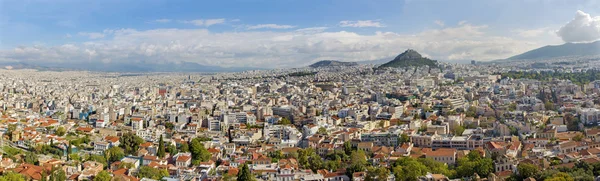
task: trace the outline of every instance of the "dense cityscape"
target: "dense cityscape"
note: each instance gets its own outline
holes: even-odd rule
[[[0,0],[0,181],[600,181],[600,0],[233,0]]]
[[[563,177],[578,180],[594,180],[600,172],[600,95],[600,72],[589,66],[566,66],[554,67],[551,61],[543,66],[534,61],[506,64],[474,62],[470,64],[436,63],[435,67],[426,66],[388,67],[369,65],[326,65],[301,68],[209,74],[181,73],[104,73],[77,71],[58,72],[30,70],[0,70],[2,154],[0,165],[1,180],[13,180],[20,177],[32,180],[329,180],[519,180],[529,179],[556,180]],[[408,60],[421,55],[410,49],[396,58]],[[591,64],[600,62],[599,56],[586,59]],[[559,73],[568,74],[564,79],[552,77]]]

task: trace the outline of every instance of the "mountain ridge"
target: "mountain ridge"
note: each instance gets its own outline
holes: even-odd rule
[[[600,55],[600,40],[588,43],[567,43],[560,45],[548,45],[535,49],[526,52],[521,54],[510,57],[505,59],[500,60],[518,60],[535,59],[552,58],[572,56]]]
[[[309,66],[309,67],[314,68],[324,67],[341,66],[353,66],[360,65],[356,62],[347,62],[335,60],[322,60],[320,61],[319,61],[310,65]]]
[[[13,69],[26,69],[47,70],[66,71],[70,70],[83,71],[112,72],[205,72],[209,73],[220,72],[235,72],[251,70],[264,70],[260,68],[248,67],[224,67],[204,65],[192,62],[182,62],[176,63],[172,62],[164,63],[156,63],[141,61],[143,62],[117,63],[83,62],[55,63],[49,62],[45,63],[27,62],[8,62],[0,63],[1,68],[5,68],[9,66]]]

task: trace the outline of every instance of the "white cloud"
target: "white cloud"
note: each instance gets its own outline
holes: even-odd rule
[[[287,25],[269,24],[259,24],[257,25],[249,26],[246,28],[250,30],[259,29],[289,29],[294,28],[296,27],[291,25]]]
[[[354,21],[344,20],[346,21],[341,21],[339,22],[339,26],[344,27],[386,27],[378,21],[380,20],[362,20]]]
[[[104,33],[88,32],[79,32],[78,35],[81,36],[85,36],[89,38],[90,39],[98,39],[106,37]]]
[[[206,65],[229,66],[245,66],[271,68],[304,66],[309,62],[325,59],[333,59],[349,61],[374,60],[393,57],[409,48],[414,49],[435,59],[442,60],[490,60],[508,57],[541,46],[535,43],[486,33],[487,25],[474,25],[465,23],[459,26],[424,31],[416,34],[403,34],[391,32],[378,32],[371,34],[362,34],[345,31],[329,32],[324,27],[284,31],[212,32],[206,29],[160,29],[144,30],[126,29],[106,30],[96,36],[112,35],[105,38],[92,40],[81,43],[58,46],[26,46],[8,50],[0,50],[0,61],[60,61],[71,62],[84,61],[107,62],[138,62],[142,61],[161,62],[195,62]],[[88,32],[81,35],[92,36]]]
[[[541,36],[547,34],[549,29],[548,27],[542,27],[544,28],[528,29],[520,29],[514,30],[511,32],[516,33],[521,37],[526,38],[532,38]]]
[[[156,19],[158,20],[154,20],[153,22],[160,23],[168,23],[172,21],[171,19]]]
[[[576,16],[572,20],[562,27],[556,32],[558,36],[562,38],[563,41],[568,42],[588,42],[598,40],[600,39],[600,16],[593,17],[589,14],[582,11],[577,11]]]
[[[181,21],[179,22],[190,24],[192,24],[196,26],[202,26],[206,27],[218,24],[222,24],[225,23],[225,19],[221,18],[222,19],[201,19],[185,21]]]
[[[439,20],[435,20],[434,23],[441,27],[444,27],[445,25],[445,23],[443,21]]]

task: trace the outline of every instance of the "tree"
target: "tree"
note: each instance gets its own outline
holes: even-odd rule
[[[232,175],[231,175],[227,173],[226,173],[222,175],[222,179],[220,180],[225,181],[233,181],[235,180]]]
[[[340,167],[341,169],[341,159],[338,159],[334,160],[329,160],[325,161],[324,166],[325,164],[324,168],[330,171],[335,171],[339,169]]]
[[[1,176],[0,177],[0,181],[25,181],[25,177],[22,175],[18,173],[12,172],[6,172]]]
[[[562,172],[560,172],[553,175],[553,176],[547,179],[544,180],[546,181],[574,181],[574,180],[569,174]]]
[[[526,163],[520,163],[517,167],[518,172],[520,177],[523,179],[525,179],[531,177],[535,177],[539,172],[539,168],[536,166],[532,164]]]
[[[462,126],[457,126],[456,128],[455,126],[454,133],[455,135],[462,136],[462,135],[465,130],[466,129]]]
[[[138,151],[139,147],[140,144],[144,143],[144,140],[138,136],[133,134],[134,133],[125,133],[120,139],[121,144],[119,146],[124,149],[125,154],[132,155],[133,155]]]
[[[370,181],[383,180],[387,180],[388,174],[389,176],[389,171],[387,168],[383,167],[369,167],[366,174],[365,181]]]
[[[88,159],[90,161],[94,161],[98,162],[102,164],[106,167],[107,167],[107,161],[105,156],[93,154],[94,155],[90,155]]]
[[[517,104],[516,103],[513,103],[509,104],[508,110],[511,111],[515,111],[517,107]]]
[[[17,126],[17,124],[9,124],[7,130],[8,131],[4,134],[7,134],[12,141],[12,133],[16,130]]]
[[[189,149],[189,145],[186,143],[182,143],[180,146],[179,150],[181,151],[179,152],[187,152],[191,151]]]
[[[32,152],[27,152],[25,155],[24,162],[31,164],[37,165],[38,163],[38,159],[37,155],[36,155]]]
[[[60,169],[53,169],[51,174],[50,177],[49,181],[63,181],[67,179],[67,177],[65,171],[59,168]]]
[[[119,147],[112,147],[106,150],[106,151],[108,154],[108,160],[111,162],[113,162],[121,160],[125,155],[123,149]]]
[[[282,121],[279,123],[283,125],[287,125],[291,124],[291,122],[288,118],[284,117],[280,120]]]
[[[240,168],[237,176],[237,180],[240,181],[253,181],[255,180],[252,174],[249,169],[248,165],[247,164],[243,164]]]
[[[352,146],[350,141],[346,141],[345,143],[344,141],[344,152],[348,155],[350,155],[352,152],[353,151]]]
[[[165,128],[171,130],[173,130],[174,126],[174,124],[170,122],[166,122],[168,123],[165,123]]]
[[[167,152],[171,155],[176,155],[178,152],[177,148],[173,145],[171,144],[169,144],[166,148],[166,152]]]
[[[466,157],[458,159],[457,164],[458,162],[456,169],[456,173],[458,177],[469,177],[476,173],[479,175],[488,175],[494,171],[493,162],[491,158],[483,158],[479,153],[475,151],[471,151]]]
[[[582,134],[578,133],[577,135],[573,137],[573,140],[576,141],[582,141],[584,137]]]
[[[120,169],[124,168],[129,169],[134,167],[135,165],[133,163],[127,162],[121,162],[118,167]]]
[[[544,104],[545,109],[548,110],[554,110],[554,104],[552,102],[548,101],[547,100]]]
[[[393,172],[397,179],[398,178],[404,178],[404,180],[412,181],[416,181],[417,180],[419,176],[425,175],[426,173],[430,171],[425,165],[413,158],[409,157],[405,157],[400,159],[393,163]]]
[[[56,135],[59,136],[64,136],[66,134],[66,130],[65,128],[61,126],[62,127],[58,127],[55,132]]]
[[[365,170],[368,163],[367,161],[366,154],[361,150],[357,150],[359,151],[353,151],[350,156],[351,162],[349,166],[347,167],[346,171],[346,175],[347,175],[352,178],[352,174],[355,172],[361,172]]]
[[[111,181],[112,177],[111,176],[108,172],[103,170],[104,171],[101,171],[94,177],[93,181]]]
[[[159,142],[159,144],[157,152],[157,156],[160,158],[164,158],[166,154],[166,150],[164,144],[163,137],[164,136],[160,135]]]
[[[201,161],[202,162],[208,161],[210,159],[211,155],[200,141],[198,138],[194,138],[191,143],[190,146],[190,151],[192,155],[192,163],[195,165],[199,165]]]
[[[169,176],[169,174],[167,170],[162,169],[158,169],[147,166],[141,166],[139,169],[137,176],[137,177],[142,178],[148,178],[156,180],[159,180],[163,178],[164,177]]]
[[[326,135],[327,135],[327,129],[324,127],[320,127],[317,132],[317,134]]]
[[[475,106],[470,106],[467,110],[466,112],[466,116],[469,117],[476,117],[477,115],[477,108]]]

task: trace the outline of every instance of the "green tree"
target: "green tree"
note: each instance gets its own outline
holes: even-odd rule
[[[222,181],[235,181],[235,180],[232,175],[231,175],[227,173],[226,173],[222,175]]]
[[[179,150],[181,151],[179,152],[190,152],[189,146],[190,145],[186,143],[182,143],[180,146]]]
[[[25,155],[24,162],[31,164],[37,165],[38,163],[38,159],[37,155],[36,155],[32,152],[27,152]]]
[[[410,142],[410,137],[405,133],[404,133],[400,135],[398,140],[399,144],[401,144],[405,143]]]
[[[415,159],[410,157],[406,157],[401,159],[400,159],[393,163],[393,171],[396,178],[403,178],[404,180],[411,181],[416,181],[420,175],[421,176],[422,176],[426,174],[430,170],[426,166]]]
[[[339,159],[333,160],[329,160],[325,161],[324,166],[325,164],[325,169],[326,169],[330,171],[335,171],[339,169],[340,167],[341,169],[341,159],[337,158]]]
[[[243,164],[242,166],[241,164],[237,177],[237,181],[254,181],[255,179],[251,172],[250,172],[249,168],[247,164]]]
[[[142,178],[148,178],[156,180],[159,180],[165,177],[169,176],[169,174],[167,170],[162,169],[158,169],[147,166],[141,166],[139,169],[137,176],[137,177]]]
[[[317,134],[326,135],[327,135],[327,131],[325,127],[320,127],[317,132]]]
[[[349,166],[346,169],[346,175],[347,175],[352,178],[352,174],[355,172],[361,172],[366,170],[368,164],[367,160],[366,155],[362,150],[357,150],[359,151],[353,151],[350,156],[351,161]]]
[[[25,177],[22,175],[18,173],[12,172],[6,172],[1,176],[0,177],[0,181],[25,181]]]
[[[520,177],[523,179],[525,179],[531,177],[536,177],[539,172],[539,168],[536,166],[532,164],[524,163],[520,163],[517,167],[518,172]]]
[[[353,151],[351,142],[350,141],[346,141],[345,143],[344,141],[344,152],[348,155],[350,155],[352,152]]]
[[[124,150],[125,154],[129,155],[133,155],[138,151],[139,147],[140,144],[144,143],[144,140],[138,136],[133,134],[134,133],[125,133],[124,135],[120,137],[120,143],[122,144],[118,145]]]
[[[164,158],[166,154],[166,150],[164,144],[163,137],[161,134],[159,140],[159,145],[157,153],[157,156],[160,158]]]
[[[12,133],[16,130],[17,126],[17,124],[9,124],[7,130],[8,131],[4,134],[7,134],[12,141]]]
[[[562,172],[560,172],[553,175],[553,176],[549,178],[544,180],[545,181],[574,181],[574,180],[569,174]]]
[[[112,180],[112,176],[106,171],[102,170],[104,171],[100,171],[94,178],[93,181],[110,181]]]
[[[475,106],[471,106],[467,109],[466,114],[466,116],[469,117],[476,117],[477,115],[477,108]]]
[[[174,126],[174,124],[169,122],[165,123],[165,128],[171,130],[173,130]]]
[[[190,151],[192,155],[192,163],[195,165],[199,165],[201,161],[202,162],[208,161],[210,159],[211,155],[200,141],[199,139],[195,138],[193,138],[191,143],[190,146]]]
[[[125,154],[122,148],[118,147],[112,147],[106,150],[106,151],[108,154],[108,159],[111,163],[112,162],[118,161],[125,157]]]
[[[170,144],[166,147],[166,151],[171,155],[176,155],[178,152],[177,148],[173,145],[171,144]]]
[[[482,176],[488,175],[494,171],[493,162],[491,158],[483,158],[478,152],[474,151],[472,151],[465,157],[457,160],[458,165],[456,168],[456,173],[458,177],[469,177],[476,173],[479,175],[484,175]]]
[[[66,130],[65,128],[61,126],[62,127],[58,127],[55,132],[56,135],[59,136],[64,136],[66,134]]]
[[[455,135],[462,136],[462,135],[465,130],[466,129],[462,126],[457,126],[456,128],[455,126],[454,133]]]
[[[582,134],[578,133],[577,135],[573,137],[573,140],[576,141],[581,141],[585,138],[584,137]]]
[[[511,111],[515,111],[517,107],[517,104],[516,103],[513,103],[509,104],[508,110]]]
[[[370,181],[383,180],[387,180],[387,178],[389,175],[389,171],[387,168],[383,167],[369,167],[366,174],[365,181]]]
[[[547,100],[544,104],[545,109],[548,110],[554,110],[554,104],[552,102],[548,101]]]
[[[60,169],[55,169],[57,168],[53,169],[51,174],[50,177],[49,181],[65,181],[67,178],[65,171],[59,168]]]
[[[288,118],[284,117],[282,117],[280,124],[284,125],[288,125],[292,123],[291,122]]]
[[[105,156],[93,154],[94,155],[90,155],[88,158],[89,161],[94,161],[98,162],[102,164],[106,167],[107,167],[107,161]]]

